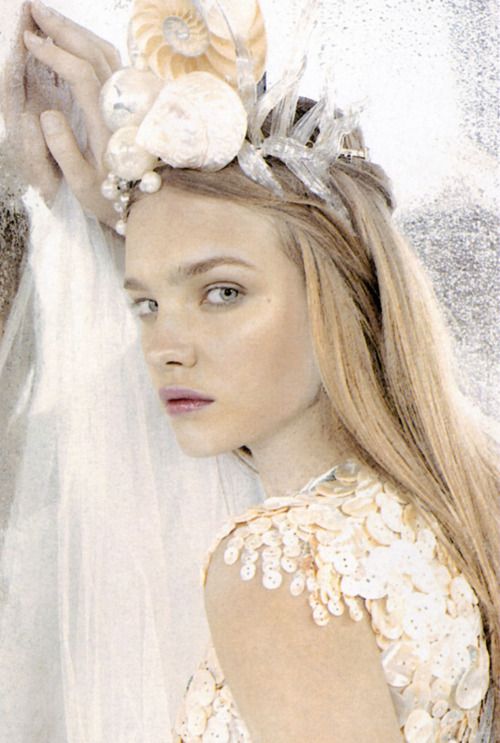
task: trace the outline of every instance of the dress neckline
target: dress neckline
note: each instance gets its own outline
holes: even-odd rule
[[[264,499],[263,503],[267,503],[269,501],[274,501],[277,499],[289,500],[308,493],[313,492],[318,485],[323,482],[337,479],[335,475],[336,470],[341,467],[345,467],[359,469],[361,465],[358,460],[353,457],[350,457],[345,460],[341,460],[320,475],[312,478],[300,489],[285,494],[281,496],[270,496]]]
[[[298,494],[306,493],[312,491],[318,485],[326,480],[331,480],[335,479],[335,471],[340,463],[337,463],[326,471],[321,475],[313,478],[306,483],[298,492]]]

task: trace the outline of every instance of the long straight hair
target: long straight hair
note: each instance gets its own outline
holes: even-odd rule
[[[420,261],[393,225],[392,212],[394,206],[387,177],[381,168],[370,163],[349,164],[338,160],[330,169],[330,186],[340,203],[337,210],[310,193],[280,162],[272,161],[273,171],[285,189],[285,198],[277,198],[245,176],[235,162],[218,173],[165,169],[163,179],[172,187],[205,196],[229,200],[272,217],[281,233],[284,250],[303,272],[316,357],[335,421],[340,421],[357,455],[402,489],[437,533],[438,540],[471,584],[478,596],[492,662],[492,679],[500,677],[499,514],[498,483],[494,444],[471,413],[471,408],[459,390],[449,335],[435,295]],[[346,145],[360,147],[361,138]]]

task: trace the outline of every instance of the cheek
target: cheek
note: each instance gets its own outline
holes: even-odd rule
[[[216,407],[209,408],[196,419],[172,421],[178,443],[186,454],[196,457],[211,456],[236,449],[244,445],[251,446],[274,435],[303,413],[316,399],[320,382],[307,329],[299,325],[269,323],[268,317],[264,323],[253,322],[250,327],[239,326],[239,334],[227,333],[220,345],[214,346],[215,358],[210,352],[211,367],[206,379],[216,383],[210,388],[218,391]]]
[[[238,333],[225,336],[219,348],[220,357],[232,395],[237,394],[238,408],[257,412],[260,416],[273,414],[285,415],[308,403],[316,394],[320,379],[315,363],[312,343],[309,331],[305,301],[288,305],[268,302],[261,313],[256,314],[245,323],[238,326]]]

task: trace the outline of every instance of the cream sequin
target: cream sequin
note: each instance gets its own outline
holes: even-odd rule
[[[444,743],[475,741],[482,704],[489,686],[489,661],[476,594],[439,544],[428,524],[394,487],[379,480],[372,471],[351,460],[334,469],[293,497],[267,499],[263,504],[224,526],[208,556],[203,571],[204,578],[211,556],[223,538],[232,535],[225,543],[224,561],[229,565],[239,563],[242,580],[260,579],[267,590],[278,590],[289,573],[289,590],[294,597],[307,592],[313,621],[320,627],[347,610],[353,621],[361,620],[363,605],[369,613],[381,655],[381,662],[406,743]],[[187,743],[222,741],[252,743],[238,712],[211,647],[208,658],[193,678],[175,728],[176,742]]]

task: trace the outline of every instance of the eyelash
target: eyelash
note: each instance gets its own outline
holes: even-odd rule
[[[236,297],[233,301],[226,301],[210,303],[214,306],[220,307],[235,303],[239,298],[242,294],[241,290],[235,287],[226,285],[219,285],[211,287],[207,290],[206,295],[207,296],[214,291],[225,291],[227,290],[238,293]]]
[[[238,294],[233,301],[211,302],[207,303],[218,309],[230,305],[235,304],[243,294],[242,290],[232,286],[224,285],[218,285],[207,288],[205,295],[206,298],[212,291],[224,291],[229,290]],[[154,314],[154,311],[146,312],[141,312],[141,305],[152,303],[155,305],[157,311],[157,305],[156,301],[149,298],[139,298],[139,299],[131,301],[131,306],[133,313],[136,317],[143,318]]]

